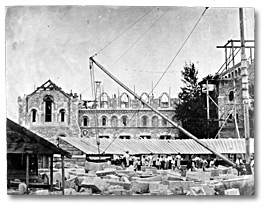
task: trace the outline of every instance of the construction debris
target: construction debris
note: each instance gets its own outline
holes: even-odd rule
[[[254,194],[254,176],[252,175],[238,176],[235,169],[223,166],[219,166],[216,168],[210,168],[203,171],[201,169],[197,169],[194,171],[187,171],[183,174],[183,169],[170,170],[159,170],[153,167],[142,167],[140,171],[136,171],[131,167],[125,169],[121,167],[107,164],[88,163],[86,167],[79,167],[73,168],[69,167],[65,168],[65,187],[64,194],[67,195],[187,195],[194,196],[217,195],[250,195]],[[54,169],[53,174],[54,190],[31,189],[29,194],[42,195],[62,195],[61,172],[60,170]],[[49,177],[49,170],[42,169],[39,173],[45,174]],[[20,184],[20,194],[25,194],[24,186]]]

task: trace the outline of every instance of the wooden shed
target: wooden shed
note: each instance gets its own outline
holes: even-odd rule
[[[58,147],[52,143],[36,134],[16,123],[7,118],[7,123],[6,127],[7,135],[7,180],[8,184],[12,181],[17,180],[25,182],[28,191],[29,187],[37,185],[42,185],[37,181],[38,177],[38,157],[43,156],[48,156],[50,159],[50,185],[49,183],[50,190],[53,190],[53,158],[54,154],[61,155],[62,171],[62,192],[64,195],[64,177],[64,156],[71,158],[71,154],[68,152]]]

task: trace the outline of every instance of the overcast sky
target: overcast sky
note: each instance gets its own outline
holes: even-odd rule
[[[6,11],[6,73],[7,117],[17,122],[18,116],[17,97],[32,93],[35,87],[39,86],[50,79],[65,91],[81,94],[83,99],[91,99],[89,64],[89,57],[95,54],[143,16],[143,18],[116,40],[99,53],[95,59],[128,86],[139,94],[143,92],[149,93],[153,84],[157,82],[187,38],[193,28],[205,9],[204,7],[127,7],[105,6],[39,6],[33,7],[26,6],[22,7],[9,7]],[[217,49],[216,46],[226,44],[229,39],[240,39],[239,18],[239,8],[214,8],[210,6],[174,61],[154,91],[154,96],[159,96],[164,91],[169,92],[170,86],[172,97],[177,97],[181,86],[181,71],[186,62],[191,62],[195,64],[199,72],[199,78],[216,73],[223,63],[225,55],[223,49]],[[104,90],[111,95],[118,92],[118,85],[107,77],[102,71],[95,67],[95,79],[101,81]],[[244,11],[245,19],[245,39],[254,39],[254,9],[245,7]]]

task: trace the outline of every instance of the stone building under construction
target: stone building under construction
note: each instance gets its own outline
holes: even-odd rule
[[[148,139],[152,138],[165,139],[177,138],[178,131],[148,108],[137,99],[132,98],[126,93],[119,94],[118,96],[114,95],[111,97],[105,92],[98,92],[97,100],[94,103],[83,99],[75,93],[66,93],[58,86],[50,80],[39,87],[32,93],[22,98],[18,96],[19,112],[19,124],[24,126],[44,137],[52,139],[56,139],[60,136],[65,137],[96,137],[96,133],[99,138],[112,138],[129,139],[137,138]],[[144,93],[141,97],[172,120],[175,114],[174,106],[178,99],[174,98],[170,98],[169,94],[164,92],[161,96],[155,98]]]

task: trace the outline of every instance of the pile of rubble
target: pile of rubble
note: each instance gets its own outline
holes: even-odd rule
[[[229,166],[229,168],[221,166],[214,169],[207,169],[207,171],[198,170],[194,171],[176,170],[158,170],[153,167],[142,167],[141,171],[134,171],[133,166],[124,169],[121,167],[103,163],[104,164],[93,163],[87,162],[85,168],[81,167],[65,168],[65,175],[66,179],[65,184],[65,195],[191,195],[195,196],[204,195],[254,195],[254,179],[253,175],[237,176],[237,171]],[[41,195],[60,195],[62,194],[61,190],[50,192],[47,190],[36,190],[34,194]],[[56,185],[61,181],[61,169],[55,169],[53,178]],[[45,173],[49,175],[45,170],[39,172],[41,173]]]

